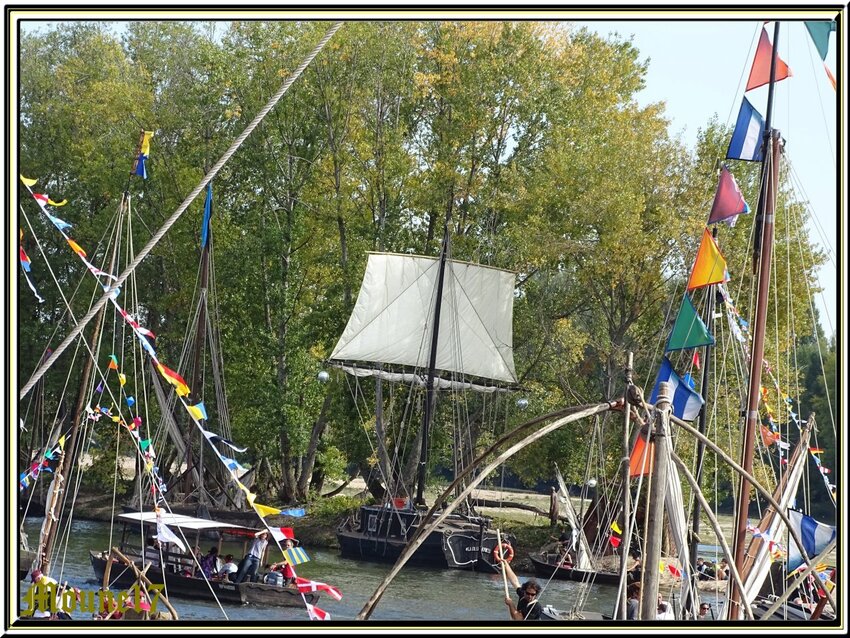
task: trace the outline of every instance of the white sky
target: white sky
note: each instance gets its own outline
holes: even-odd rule
[[[650,58],[646,86],[638,97],[641,104],[665,101],[671,133],[679,135],[692,148],[700,129],[716,114],[721,123],[734,124],[743,96],[761,26],[761,22],[699,21],[658,22],[612,21],[580,23],[604,36],[616,32],[625,39],[631,38],[642,59]],[[772,125],[780,130],[786,141],[786,153],[797,176],[795,182],[801,196],[810,200],[812,219],[809,224],[812,239],[829,253],[829,261],[820,269],[819,279],[824,292],[815,298],[825,332],[829,337],[837,327],[837,252],[839,245],[837,230],[838,204],[836,153],[840,152],[836,130],[837,96],[828,80],[821,61],[802,22],[783,22],[780,29],[779,54],[791,69],[794,76],[776,84]],[[767,87],[746,92],[747,99],[766,117]],[[835,76],[836,72],[836,38],[833,32],[826,61]],[[772,40],[773,22],[766,27]],[[730,258],[730,271],[734,280],[733,263]],[[729,162],[733,175],[735,162]]]

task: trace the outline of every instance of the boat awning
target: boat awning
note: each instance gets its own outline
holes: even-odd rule
[[[206,519],[197,518],[179,514],[164,512],[160,514],[160,521],[168,526],[190,530],[244,530],[256,533],[255,529],[235,524],[222,522]],[[126,522],[136,523],[151,524],[155,525],[157,522],[157,516],[155,512],[133,512],[118,514],[118,518]]]

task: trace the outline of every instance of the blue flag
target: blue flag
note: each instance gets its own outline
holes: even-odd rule
[[[836,528],[819,522],[813,518],[794,510],[788,510],[788,516],[790,521],[795,528],[803,544],[805,551],[809,558],[813,559],[824,550],[836,535]],[[787,562],[787,571],[792,571],[803,563],[803,558],[793,538],[789,538]]]
[[[649,403],[654,404],[658,401],[660,382],[667,382],[673,385],[672,411],[675,416],[686,421],[690,421],[697,417],[704,402],[700,394],[690,389],[687,383],[678,377],[668,359],[664,356]]]
[[[133,174],[140,176],[144,179],[146,179],[147,175],[145,163],[148,157],[144,154],[139,154],[137,161],[135,170]]]
[[[212,187],[210,182],[207,187],[207,193],[205,202],[204,215],[202,225],[201,248],[205,247],[207,242],[209,226],[212,210],[211,206],[212,204]]]
[[[306,515],[305,509],[301,508],[295,508],[291,509],[288,509],[280,511],[280,515],[286,516],[297,517],[302,517]]]
[[[727,159],[736,159],[748,161],[762,161],[762,143],[764,131],[764,120],[760,113],[752,106],[748,100],[744,97],[726,156]]]

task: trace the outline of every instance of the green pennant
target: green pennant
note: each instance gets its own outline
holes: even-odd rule
[[[833,21],[805,21],[805,25],[822,60],[826,59],[828,49],[828,45],[830,33],[836,29],[836,23]]]
[[[715,340],[697,313],[689,297],[686,293],[666,346],[665,352],[690,348],[707,345],[714,345]]]
[[[151,441],[150,439],[146,439],[144,440],[140,440],[139,445],[142,451],[144,451],[151,445]]]

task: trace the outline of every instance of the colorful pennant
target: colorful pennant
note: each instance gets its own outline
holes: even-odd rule
[[[665,352],[693,348],[708,345],[714,345],[715,340],[698,314],[687,292],[684,297],[678,314],[666,345]]]
[[[714,284],[724,283],[728,280],[726,274],[726,262],[709,231],[705,228],[702,239],[689,280],[687,287],[688,291]]]
[[[719,181],[708,222],[710,224],[730,219],[733,224],[737,215],[750,212],[750,208],[746,202],[733,176],[726,166],[722,166]]]
[[[749,91],[769,83],[770,81],[771,62],[773,58],[773,47],[769,39],[766,29],[762,28],[758,46],[745,90]],[[777,82],[793,75],[787,64],[776,55],[775,81]]]

